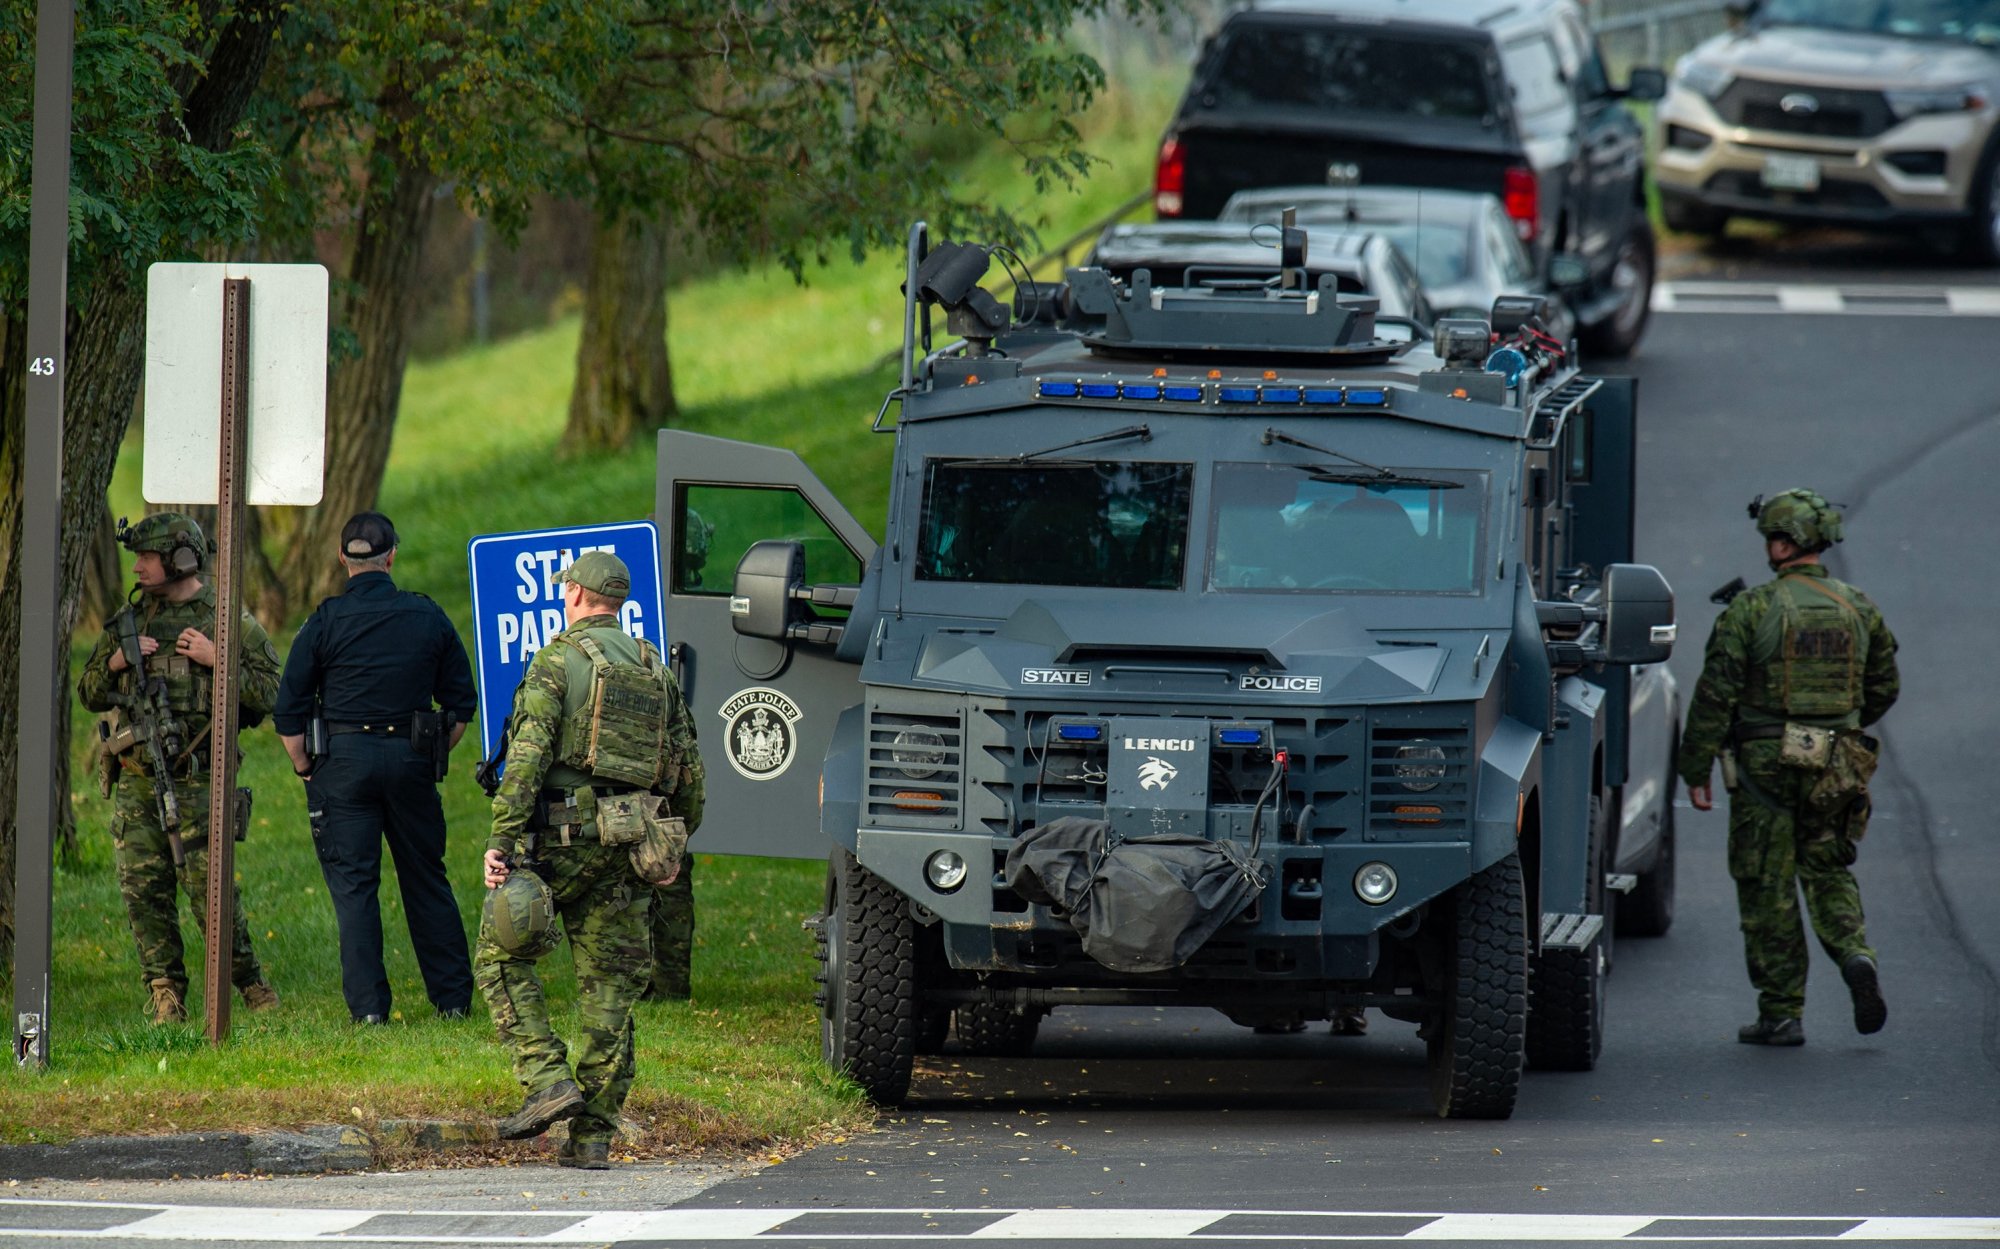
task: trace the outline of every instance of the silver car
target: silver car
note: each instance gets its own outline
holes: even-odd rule
[[[2000,0],[1739,0],[1737,29],[1703,43],[1680,62],[1657,116],[1661,133],[1654,170],[1665,222],[1676,231],[1716,235],[1733,215],[1773,220],[1942,229],[1977,263],[2000,263]]]
[[[1224,222],[1277,223],[1286,209],[1296,208],[1298,221],[1316,242],[1328,228],[1377,234],[1391,241],[1414,266],[1426,300],[1438,316],[1487,318],[1496,297],[1505,294],[1534,294],[1549,298],[1548,330],[1564,342],[1575,332],[1575,318],[1564,302],[1543,281],[1500,200],[1491,194],[1439,189],[1371,186],[1348,191],[1305,185],[1237,192],[1222,208],[1217,219]]]

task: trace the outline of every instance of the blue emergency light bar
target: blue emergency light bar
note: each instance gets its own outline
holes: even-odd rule
[[[1103,733],[1101,726],[1090,724],[1062,724],[1057,727],[1057,735],[1060,740],[1069,741],[1099,741]]]
[[[1219,731],[1220,744],[1227,746],[1257,746],[1264,744],[1264,735],[1262,730],[1254,729],[1230,729],[1226,728]]]
[[[1220,404],[1280,404],[1284,405],[1386,407],[1390,402],[1390,390],[1383,387],[1359,387],[1239,384],[1221,383],[1208,386],[1199,383],[1160,381],[1118,383],[1113,381],[1045,380],[1037,382],[1037,397],[1045,399],[1116,399],[1124,401],[1198,403],[1211,399]]]

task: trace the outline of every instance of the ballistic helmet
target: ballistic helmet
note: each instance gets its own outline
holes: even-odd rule
[[[483,906],[482,929],[505,952],[517,958],[537,959],[551,951],[561,938],[555,924],[553,896],[548,886],[532,869],[514,867],[500,886],[488,891]]]
[[[204,566],[210,549],[200,526],[191,518],[178,512],[161,512],[143,517],[137,524],[130,524],[121,517],[118,526],[117,541],[133,552],[153,551],[161,555],[170,578],[176,580],[197,574]]]
[[[1841,515],[1817,492],[1806,489],[1788,489],[1767,500],[1753,500],[1749,510],[1760,533],[1766,537],[1783,536],[1808,552],[1822,551],[1843,539]]]

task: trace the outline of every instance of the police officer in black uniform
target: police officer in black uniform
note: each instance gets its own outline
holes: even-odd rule
[[[465,928],[444,865],[447,832],[436,786],[448,755],[477,709],[473,675],[463,644],[445,613],[426,595],[397,589],[390,576],[398,540],[392,523],[378,512],[361,512],[343,526],[339,557],[350,578],[345,592],[324,601],[299,631],[288,656],[272,720],[306,787],[313,839],[337,915],[344,998],[356,1023],[383,1024],[390,1016],[391,992],[383,961],[379,888],[384,837],[394,858],[410,935],[429,998],[441,1017],[461,1017],[469,1008],[473,987]]]

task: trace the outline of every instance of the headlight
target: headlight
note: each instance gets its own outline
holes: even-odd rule
[[[1676,70],[1675,81],[1684,88],[1711,101],[1718,99],[1733,82],[1733,74],[1723,67],[1691,58],[1684,58]]]
[[[925,862],[926,879],[933,889],[941,893],[949,893],[956,890],[967,877],[967,865],[965,859],[958,853],[948,850],[934,852]]]
[[[1427,792],[1437,787],[1446,775],[1446,753],[1440,745],[1414,744],[1401,747],[1395,752],[1394,774],[1406,790],[1419,793]]]
[[[904,776],[912,780],[925,780],[937,774],[946,760],[943,737],[933,732],[918,728],[909,728],[898,733],[892,743],[891,757]]]
[[[1353,886],[1358,898],[1370,905],[1382,905],[1395,896],[1399,883],[1396,873],[1387,863],[1371,862],[1362,866],[1355,874]]]
[[[1907,90],[1890,90],[1883,93],[1889,107],[1900,121],[1929,114],[1945,114],[1983,109],[1989,101],[1988,93],[1978,84],[1964,84],[1953,86]]]

